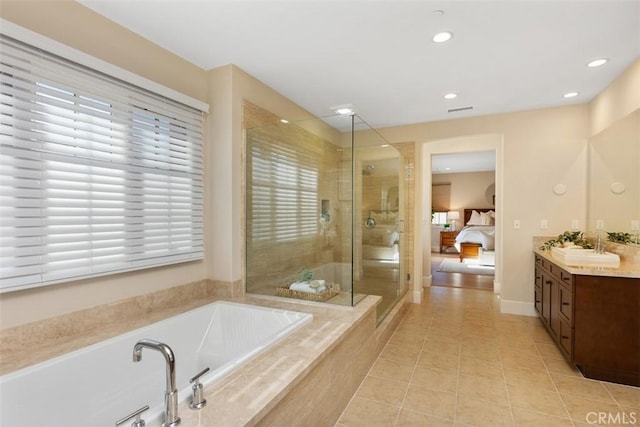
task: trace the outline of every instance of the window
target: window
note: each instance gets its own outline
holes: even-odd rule
[[[256,130],[249,130],[247,134],[247,143],[249,156],[248,166],[250,177],[247,188],[249,224],[247,230],[250,234],[247,241],[254,245],[263,242],[276,243],[289,242],[316,235],[318,231],[319,212],[318,207],[318,161],[312,154],[295,145],[261,134]]]
[[[202,117],[200,111],[35,48],[3,35],[1,40],[0,129],[0,291],[7,291],[199,259],[203,257]]]
[[[450,207],[450,191],[451,185],[447,183],[432,184],[432,224],[438,225],[447,224],[447,213]]]
[[[447,224],[447,212],[435,212],[435,210],[432,214],[432,224],[437,225]]]

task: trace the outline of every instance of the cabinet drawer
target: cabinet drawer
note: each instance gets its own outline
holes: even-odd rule
[[[572,275],[565,271],[561,269],[559,271],[559,276],[560,282],[568,286],[571,291],[573,292],[573,275]]]
[[[572,290],[573,276],[561,268],[556,265],[546,261],[549,265],[548,271],[550,271],[553,277],[557,279],[560,282],[565,284],[569,286]]]
[[[573,319],[573,293],[566,287],[560,284],[559,289],[559,299],[560,303],[559,307],[560,315],[568,322],[570,326],[573,326],[572,317]]]
[[[543,268],[548,271],[551,271],[551,265],[552,265],[547,259],[540,257],[538,258],[540,266]]]

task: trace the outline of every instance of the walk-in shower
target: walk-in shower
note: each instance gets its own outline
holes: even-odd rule
[[[407,247],[403,230],[406,194],[403,190],[402,155],[388,142],[356,115],[341,115],[290,122],[252,104],[244,103],[245,141],[246,292],[271,295],[344,305],[354,305],[367,294],[380,295],[382,299],[378,311],[380,320],[403,294],[407,286],[403,271],[405,267],[402,261]],[[367,217],[374,218],[375,226],[366,227]]]

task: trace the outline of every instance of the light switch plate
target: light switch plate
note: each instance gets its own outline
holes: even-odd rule
[[[574,218],[571,222],[571,229],[574,230],[578,230],[580,226],[579,225],[579,220],[575,219]]]

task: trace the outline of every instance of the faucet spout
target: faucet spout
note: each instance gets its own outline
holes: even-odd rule
[[[141,339],[135,345],[133,351],[133,362],[139,362],[142,358],[142,348],[148,348],[159,352],[164,356],[166,364],[166,380],[165,403],[165,410],[163,427],[173,427],[178,425],[181,421],[178,415],[178,394],[176,385],[175,358],[173,351],[167,344],[157,341],[149,339]]]

